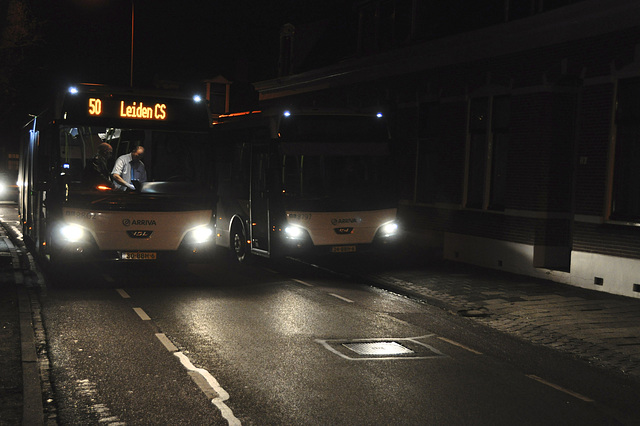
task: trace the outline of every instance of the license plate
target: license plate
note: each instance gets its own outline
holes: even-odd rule
[[[154,252],[122,252],[121,255],[121,259],[124,260],[156,260],[156,253]]]
[[[356,246],[334,246],[331,248],[331,252],[334,253],[340,253],[355,252],[356,250]]]

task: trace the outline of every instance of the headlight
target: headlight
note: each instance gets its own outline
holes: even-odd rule
[[[77,225],[71,224],[61,226],[60,230],[60,234],[65,241],[74,242],[78,242],[84,238],[85,232],[83,228]]]
[[[212,228],[208,226],[201,226],[190,231],[188,235],[188,240],[193,243],[199,244],[207,242],[211,240],[214,234]]]
[[[381,226],[379,232],[379,236],[386,238],[389,237],[396,235],[398,231],[398,224],[394,222],[390,222]]]
[[[286,238],[291,239],[300,239],[304,236],[305,232],[304,231],[301,227],[293,225],[288,225],[284,230]]]

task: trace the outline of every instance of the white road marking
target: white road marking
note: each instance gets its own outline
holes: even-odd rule
[[[98,423],[103,424],[105,423],[110,425],[119,426],[125,425],[126,423],[119,420],[117,416],[112,415],[108,406],[104,404],[96,402],[98,399],[98,394],[96,390],[96,385],[87,379],[79,379],[75,382],[80,395],[87,400],[86,405],[92,412],[98,416]]]
[[[403,324],[403,325],[412,326],[412,324],[408,322],[395,317],[394,316],[387,313],[381,312],[380,311],[379,315],[390,320]]]
[[[232,411],[224,402],[229,399],[229,394],[221,387],[217,381],[207,370],[200,368],[196,368],[187,357],[181,352],[177,352],[173,354],[178,357],[183,366],[188,370],[190,375],[194,381],[206,395],[217,395],[211,399],[211,402],[219,409],[222,415],[227,421],[230,426],[237,426],[241,425],[240,420],[236,418]],[[196,376],[201,376],[197,378]]]
[[[553,383],[547,381],[535,375],[526,375],[526,377],[530,378],[555,389],[565,393],[583,401],[588,402],[594,402],[594,400],[580,394],[564,388],[560,386]]]
[[[137,307],[133,308],[133,309],[140,318],[145,321],[151,320],[151,318],[146,314],[142,308]]]
[[[390,341],[399,342],[408,341],[426,348],[434,355],[424,356],[392,356],[370,357],[352,357],[344,354],[332,347],[332,343],[342,344],[345,340],[333,340],[315,339],[315,341],[323,346],[331,352],[341,357],[350,361],[365,361],[408,360],[417,360],[432,359],[446,357],[445,355],[433,347],[418,340],[432,337],[435,335],[431,334],[422,336],[406,338],[382,338],[360,339],[350,339],[349,342],[363,342]]]
[[[461,348],[478,355],[482,355],[482,353],[457,342],[454,341],[440,336],[437,336],[437,338],[450,344]]]
[[[116,289],[116,290],[120,296],[124,299],[129,299],[130,297],[126,291],[122,289]]]
[[[156,333],[155,335],[159,340],[165,347],[169,352],[177,352],[178,348],[168,339],[164,333]]]
[[[220,397],[218,393],[214,391],[214,390],[209,384],[205,378],[199,373],[194,371],[187,371],[187,373],[209,400],[213,400]]]
[[[327,293],[330,295],[344,301],[348,303],[354,303],[354,301],[344,297],[336,294],[334,293]]]
[[[295,279],[292,280],[294,281],[305,286],[310,287],[315,287],[312,284],[305,282],[301,280]]]

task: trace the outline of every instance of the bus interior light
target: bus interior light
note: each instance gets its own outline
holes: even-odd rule
[[[78,87],[72,86],[70,86],[68,90],[69,93],[72,94],[77,94],[79,92],[77,88]]]
[[[376,115],[377,118],[382,118],[383,116],[382,112],[378,112]]]
[[[201,102],[202,100],[201,96],[196,94],[196,95],[193,96],[193,101],[197,103]]]
[[[292,113],[288,110],[285,110],[283,114],[285,117],[289,117],[291,114]]]

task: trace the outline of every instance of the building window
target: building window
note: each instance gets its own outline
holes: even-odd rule
[[[509,138],[510,102],[509,96],[472,98],[469,109],[469,135],[466,196],[466,207],[482,209],[503,210],[505,205],[507,158]]]
[[[611,212],[610,219],[636,222],[640,222],[640,78],[633,78],[619,81],[618,85],[616,111],[616,139],[615,146]]]

